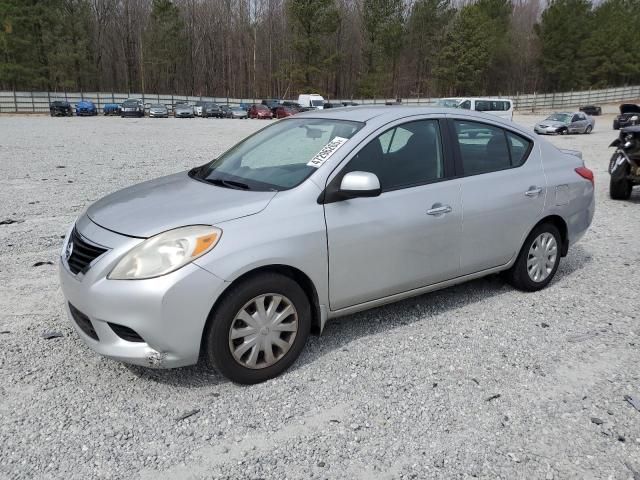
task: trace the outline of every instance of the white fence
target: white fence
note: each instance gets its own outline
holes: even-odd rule
[[[141,98],[145,104],[159,103],[170,107],[181,101],[197,102],[201,100],[224,104],[237,105],[243,103],[259,103],[260,99],[243,99],[223,97],[206,97],[133,93],[129,94],[97,92],[89,93],[49,92],[26,92],[0,91],[0,113],[48,113],[51,101],[62,100],[74,104],[84,100],[93,101],[101,113],[105,104],[114,103],[118,104],[129,98]],[[640,99],[640,85],[607,89],[541,94],[536,93],[511,96],[515,103],[515,109],[519,111],[527,111],[550,110],[561,108],[578,107],[584,105],[614,103]],[[437,99],[432,98],[403,99],[403,104],[424,105],[432,104]],[[383,104],[390,100],[380,99],[344,99],[361,104]]]

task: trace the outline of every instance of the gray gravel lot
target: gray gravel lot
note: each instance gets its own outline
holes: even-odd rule
[[[623,396],[640,397],[640,247],[640,190],[626,203],[608,199],[608,144],[614,137],[610,116],[598,117],[594,134],[550,138],[556,145],[582,150],[588,166],[596,172],[597,212],[590,231],[562,262],[555,280],[545,291],[529,294],[515,291],[495,276],[330,322],[322,337],[312,337],[299,361],[280,378],[255,386],[241,388],[198,366],[163,372],[127,366],[99,357],[81,343],[65,317],[55,264],[66,228],[88,204],[114,189],[204,163],[245,135],[266,124],[262,121],[27,117],[0,116],[0,219],[20,222],[0,226],[0,478],[286,479],[559,478],[640,479],[640,414]],[[515,120],[531,127],[540,117],[519,115]],[[61,337],[44,339],[46,332],[61,332]]]

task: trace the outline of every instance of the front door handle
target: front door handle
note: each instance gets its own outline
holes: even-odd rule
[[[427,215],[436,216],[442,215],[451,212],[452,210],[451,206],[447,205],[443,205],[439,203],[435,203],[429,210],[426,211]]]
[[[531,186],[525,193],[526,196],[531,197],[535,197],[539,195],[542,191],[542,188],[540,187]]]

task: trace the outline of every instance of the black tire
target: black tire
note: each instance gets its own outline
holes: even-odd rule
[[[549,284],[555,275],[560,262],[562,246],[562,238],[557,227],[549,223],[544,223],[535,227],[531,232],[525,241],[513,266],[503,274],[508,283],[520,290],[529,292],[543,289]],[[551,271],[545,279],[541,281],[535,281],[531,279],[527,270],[527,263],[530,249],[534,241],[543,233],[548,233],[554,236],[557,247],[557,252],[554,265]]]
[[[626,178],[615,180],[612,178],[610,181],[610,198],[614,200],[627,200],[630,198],[633,186],[633,184]]]
[[[615,130],[619,130],[619,124],[618,120],[613,120],[613,129]]]
[[[586,134],[590,134],[592,131],[592,126],[590,125],[589,124],[586,128],[584,133]]]
[[[304,291],[297,282],[286,276],[276,273],[264,273],[249,277],[228,291],[210,313],[202,342],[203,354],[208,366],[217,370],[233,382],[241,384],[256,384],[276,377],[292,365],[303,349],[309,334],[311,325],[311,309],[309,301]],[[241,310],[245,304],[254,298],[269,293],[280,294],[288,298],[293,304],[298,314],[298,330],[292,345],[289,350],[282,358],[272,365],[261,369],[251,369],[240,364],[234,358],[229,345],[229,332],[236,315]]]
[[[566,128],[560,131],[561,136],[562,135],[568,135],[569,133],[569,132],[568,128]]]

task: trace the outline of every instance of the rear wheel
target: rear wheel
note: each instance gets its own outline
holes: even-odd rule
[[[302,288],[292,278],[276,273],[266,273],[251,277],[234,287],[223,298],[211,313],[203,341],[204,352],[209,366],[216,369],[232,381],[241,384],[255,384],[275,377],[288,368],[297,359],[305,344],[311,327],[311,309],[308,298]]]
[[[558,268],[561,255],[561,236],[559,230],[553,224],[544,223],[534,228],[525,241],[516,261],[512,268],[505,273],[506,280],[517,289],[525,291],[537,291],[547,286],[553,278]]]
[[[616,200],[627,200],[630,198],[633,186],[631,182],[628,179],[624,178],[616,180],[612,178],[610,181],[610,198]]]

